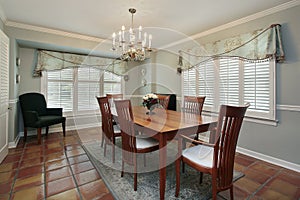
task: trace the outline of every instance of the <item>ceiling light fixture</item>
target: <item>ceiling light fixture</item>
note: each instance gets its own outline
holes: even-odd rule
[[[121,52],[120,59],[126,61],[142,61],[146,59],[146,54],[152,51],[151,47],[152,41],[152,36],[150,33],[148,37],[148,35],[145,31],[143,35],[142,34],[142,26],[139,26],[139,28],[135,30],[133,26],[133,17],[136,12],[136,9],[130,7],[129,11],[132,15],[132,19],[131,26],[128,31],[125,32],[125,26],[123,25],[118,33],[118,35],[114,32],[112,35],[112,50]],[[137,37],[136,35],[136,31],[138,32]],[[128,38],[128,40],[126,43],[126,38]],[[148,38],[148,42],[147,44],[147,40]]]

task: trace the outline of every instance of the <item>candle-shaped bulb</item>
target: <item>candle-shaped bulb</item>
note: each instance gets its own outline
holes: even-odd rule
[[[148,46],[150,50],[151,48],[152,40],[152,36],[153,35],[149,34],[149,45]]]
[[[142,37],[141,39],[142,35],[142,26],[139,26],[139,31],[138,40],[141,41]]]
[[[123,25],[122,27],[122,31],[125,31],[125,26]]]
[[[112,34],[113,46],[114,48],[115,45],[116,33],[115,32]]]

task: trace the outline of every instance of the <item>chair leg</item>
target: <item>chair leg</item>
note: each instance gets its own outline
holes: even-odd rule
[[[103,147],[104,141],[104,132],[102,130],[102,136],[101,143],[101,147]]]
[[[179,157],[176,161],[176,184],[175,197],[178,197],[179,196],[180,184],[180,168],[181,160]]]
[[[41,136],[42,128],[38,128],[37,130],[38,144],[41,144]]]
[[[104,157],[106,157],[106,152],[107,142],[105,140],[104,149]]]
[[[200,172],[200,182],[199,180],[200,184],[202,184],[203,178],[203,172]]]
[[[46,129],[46,135],[48,135],[49,130],[49,126],[47,126]]]
[[[121,174],[121,177],[125,176],[124,175],[124,161],[122,160]]]
[[[134,157],[134,161],[133,159],[134,165],[134,191],[137,191],[137,153],[133,153],[135,154]]]
[[[115,163],[115,144],[113,143],[111,144],[112,148],[112,162]]]
[[[65,138],[66,133],[64,132],[66,132],[65,127],[65,122],[66,121],[62,122],[63,135]]]
[[[217,179],[216,181],[217,177],[214,175],[212,175],[212,198],[213,200],[217,200]]]
[[[24,141],[26,141],[27,137],[27,129],[28,128],[24,127]]]
[[[231,200],[234,200],[233,189],[233,184],[230,188],[230,196]]]
[[[143,156],[144,162],[144,167],[146,167],[146,154],[144,152]]]

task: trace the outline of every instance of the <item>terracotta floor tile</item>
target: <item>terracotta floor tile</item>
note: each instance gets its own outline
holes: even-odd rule
[[[80,144],[74,144],[72,145],[68,145],[63,148],[67,151],[68,151],[80,148],[82,148]]]
[[[247,167],[256,162],[257,161],[252,158],[244,156],[238,155],[239,156],[235,156],[235,163],[237,163],[243,166]]]
[[[44,191],[44,185],[40,185],[38,186],[27,188],[23,190],[18,191],[12,194],[12,200],[22,200],[26,199],[35,200],[39,200],[44,199],[45,196]]]
[[[282,200],[293,200],[293,197],[292,199],[289,197],[284,195],[279,192],[269,189],[265,187],[259,191],[255,196],[262,199],[267,200],[271,200],[275,199]]]
[[[251,179],[251,180],[256,182],[260,184],[263,184],[264,183],[271,178],[270,176],[260,172],[260,171],[249,169],[242,172],[244,173],[246,178]]]
[[[0,183],[0,195],[9,194],[10,191],[12,186],[12,181],[10,181],[8,182]]]
[[[42,165],[36,165],[38,166],[34,166],[20,169],[18,173],[17,178],[22,178],[26,177],[31,176],[45,172],[44,171],[44,166]]]
[[[107,188],[102,180],[98,180],[81,186],[79,188],[80,191],[84,200],[97,199],[99,199],[103,197],[110,192],[108,190]]]
[[[76,187],[75,183],[72,177],[68,177],[64,178],[49,182],[46,183],[46,195],[47,197],[52,196],[59,193],[64,192],[64,191],[72,189]]]
[[[254,164],[249,167],[249,169],[253,169],[254,170],[259,171],[264,174],[270,176],[272,176],[276,174],[277,172],[278,174],[278,169],[280,168],[276,169],[274,167],[261,162],[258,162]]]
[[[106,194],[99,199],[100,200],[114,200],[114,198],[111,193],[107,193],[109,194]]]
[[[57,148],[45,149],[45,155],[51,154],[54,153],[64,152],[64,151],[63,147],[55,147]]]
[[[40,185],[44,183],[44,173],[38,173],[40,174],[36,174],[36,175],[24,178],[20,178],[16,179],[14,186],[13,191],[17,191],[22,189],[31,187]]]
[[[84,161],[89,161],[89,159],[87,155],[86,154],[82,154],[82,155],[71,157],[68,158],[70,165],[77,163],[86,162]]]
[[[296,197],[298,190],[300,186],[300,185],[295,185],[285,181],[277,178],[273,178],[266,186],[267,187],[270,189],[280,193],[292,199],[292,198]]]
[[[234,199],[237,200],[244,200],[249,199],[250,195],[250,194],[239,188],[234,186],[233,191],[234,195]],[[222,200],[226,199],[230,199],[230,190],[225,190],[227,191],[223,191],[219,193],[218,192],[218,196],[220,196],[223,198],[216,198]]]
[[[100,177],[97,171],[95,170],[88,170],[90,171],[83,172],[75,175],[76,180],[78,185],[83,185],[90,182],[95,181],[98,179],[100,179]]]
[[[0,183],[3,183],[8,182],[13,180],[16,173],[15,169],[14,171],[2,172],[0,174]]]
[[[298,185],[300,188],[300,178],[299,173],[294,172],[296,171],[287,170],[283,170],[275,177],[278,179],[280,179],[291,184]]]
[[[0,193],[0,200],[8,200],[9,198],[9,194],[7,194],[1,195]]]
[[[43,152],[43,147],[41,146],[32,146],[24,149],[24,153],[28,153],[39,152]]]
[[[13,162],[15,163],[8,163],[0,164],[0,173],[2,172],[6,172],[11,171],[17,168],[19,164],[18,162]]]
[[[6,156],[6,157],[2,162],[2,164],[11,163],[17,162],[21,159],[21,155],[10,155]]]
[[[22,160],[20,164],[20,168],[26,168],[28,167],[35,166],[43,164],[43,157],[39,157],[39,158],[30,159],[24,160]]]
[[[66,157],[64,153],[65,152],[58,152],[60,153],[55,153],[47,155],[45,155],[45,162],[51,162],[49,161],[59,160],[66,159]]]
[[[9,149],[8,154],[9,155],[21,155],[23,152],[23,148],[15,148],[13,149]]]
[[[54,142],[49,144],[46,144],[45,147],[47,149],[51,149],[62,148],[62,144],[61,146],[60,141],[59,139],[58,142]]]
[[[80,196],[77,190],[78,189],[70,189],[72,190],[68,190],[58,194],[48,197],[47,196],[47,200],[80,200]]]
[[[69,150],[71,151],[66,151],[67,157],[71,157],[80,155],[85,154],[85,151],[81,148],[76,148],[78,149]]]
[[[94,169],[94,168],[91,162],[89,161],[85,162],[84,162],[72,165],[71,166],[73,173],[76,174],[86,171]]]
[[[45,171],[53,170],[56,169],[67,166],[68,164],[68,163],[67,159],[63,159],[59,160],[55,160],[50,162],[46,162],[45,165]]]
[[[72,173],[69,167],[64,167],[62,168],[61,168],[49,171],[46,172],[46,181],[48,182],[52,181],[66,177],[72,176]]]
[[[235,182],[234,185],[235,186],[240,189],[244,191],[249,194],[253,193],[262,185],[252,180],[247,178],[248,177],[244,177],[240,179]]]
[[[39,158],[43,158],[43,152],[39,151],[37,152],[25,153],[23,156],[22,160],[34,159]]]

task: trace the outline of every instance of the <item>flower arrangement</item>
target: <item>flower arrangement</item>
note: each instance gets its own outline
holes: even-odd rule
[[[150,93],[148,94],[146,94],[143,98],[143,106],[146,107],[147,107],[147,109],[151,111],[152,110],[155,108],[152,106],[158,103],[158,98],[156,94]]]

